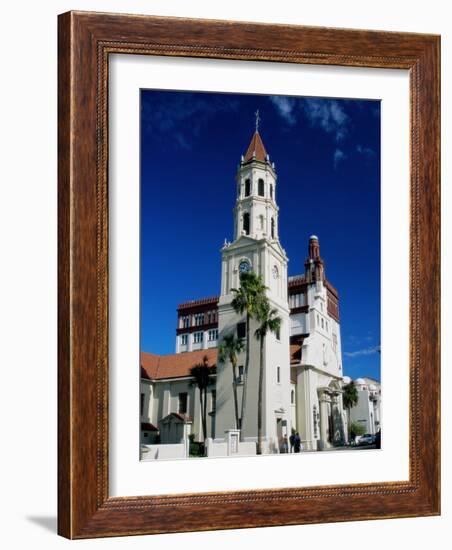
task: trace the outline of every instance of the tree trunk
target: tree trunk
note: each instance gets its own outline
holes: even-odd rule
[[[201,388],[199,388],[200,400],[200,407],[202,426],[203,436],[203,440],[205,443],[206,435],[204,418],[204,413],[203,394],[203,389]]]
[[[208,387],[204,388],[204,400],[203,419],[203,426],[204,438],[204,442],[206,441],[207,435],[207,423],[206,419],[207,411],[207,388]]]
[[[244,381],[242,398],[242,402],[240,424],[240,441],[243,442],[244,440],[244,432],[243,428],[246,409],[247,385],[249,364],[249,360],[250,352],[249,348],[250,340],[250,316],[247,312],[246,319],[246,355],[244,375]]]
[[[235,417],[236,425],[236,429],[239,429],[239,416],[238,405],[237,384],[237,363],[235,359],[233,362],[232,360],[233,376],[233,389],[234,403]]]
[[[350,407],[347,407],[347,426],[348,442],[351,443],[351,424],[350,420],[351,416],[351,412]]]
[[[257,420],[258,430],[257,453],[258,455],[262,454],[262,438],[263,440],[262,428],[263,410],[262,412],[263,394],[263,387],[264,365],[263,357],[264,343],[264,338],[262,335],[260,338],[260,361],[259,372],[258,395],[258,407]]]

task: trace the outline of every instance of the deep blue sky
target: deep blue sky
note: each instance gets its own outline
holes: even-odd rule
[[[376,349],[380,342],[380,103],[375,101],[232,94],[141,90],[141,350],[160,354],[174,353],[177,304],[184,301],[219,294],[221,257],[220,250],[225,238],[233,240],[233,208],[235,200],[235,175],[241,155],[245,153],[254,131],[256,108],[261,112],[260,134],[278,174],[276,197],[280,210],[279,222],[280,240],[289,257],[289,275],[303,274],[309,235],[318,235],[328,278],[339,291],[344,374],[354,377],[369,376],[380,378],[380,356]]]

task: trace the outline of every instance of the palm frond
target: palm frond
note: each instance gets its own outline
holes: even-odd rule
[[[260,323],[259,327],[255,330],[255,336],[257,339],[261,338],[265,338],[268,332],[276,332],[280,329],[282,321],[281,317],[278,316],[278,311],[276,308],[272,308],[267,298],[266,300],[262,300],[260,304],[256,314],[256,318]]]

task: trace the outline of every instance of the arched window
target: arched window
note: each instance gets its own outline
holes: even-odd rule
[[[259,179],[258,182],[258,195],[260,196],[264,196],[264,181],[263,179]]]
[[[247,236],[248,234],[249,236],[250,228],[250,216],[248,212],[245,212],[243,216],[243,230]]]
[[[245,182],[245,197],[249,196],[251,191],[251,183],[250,179],[246,179]]]
[[[270,184],[270,198],[273,199],[273,186],[274,185]]]
[[[271,221],[271,237],[273,240],[274,236],[275,230],[275,225],[274,218],[272,218]]]

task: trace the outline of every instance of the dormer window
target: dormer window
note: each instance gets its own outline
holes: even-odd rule
[[[248,197],[250,195],[251,189],[251,183],[250,179],[246,179],[245,182],[245,197]]]
[[[259,179],[258,182],[258,195],[263,197],[265,195],[264,190],[264,181],[263,179]]]

